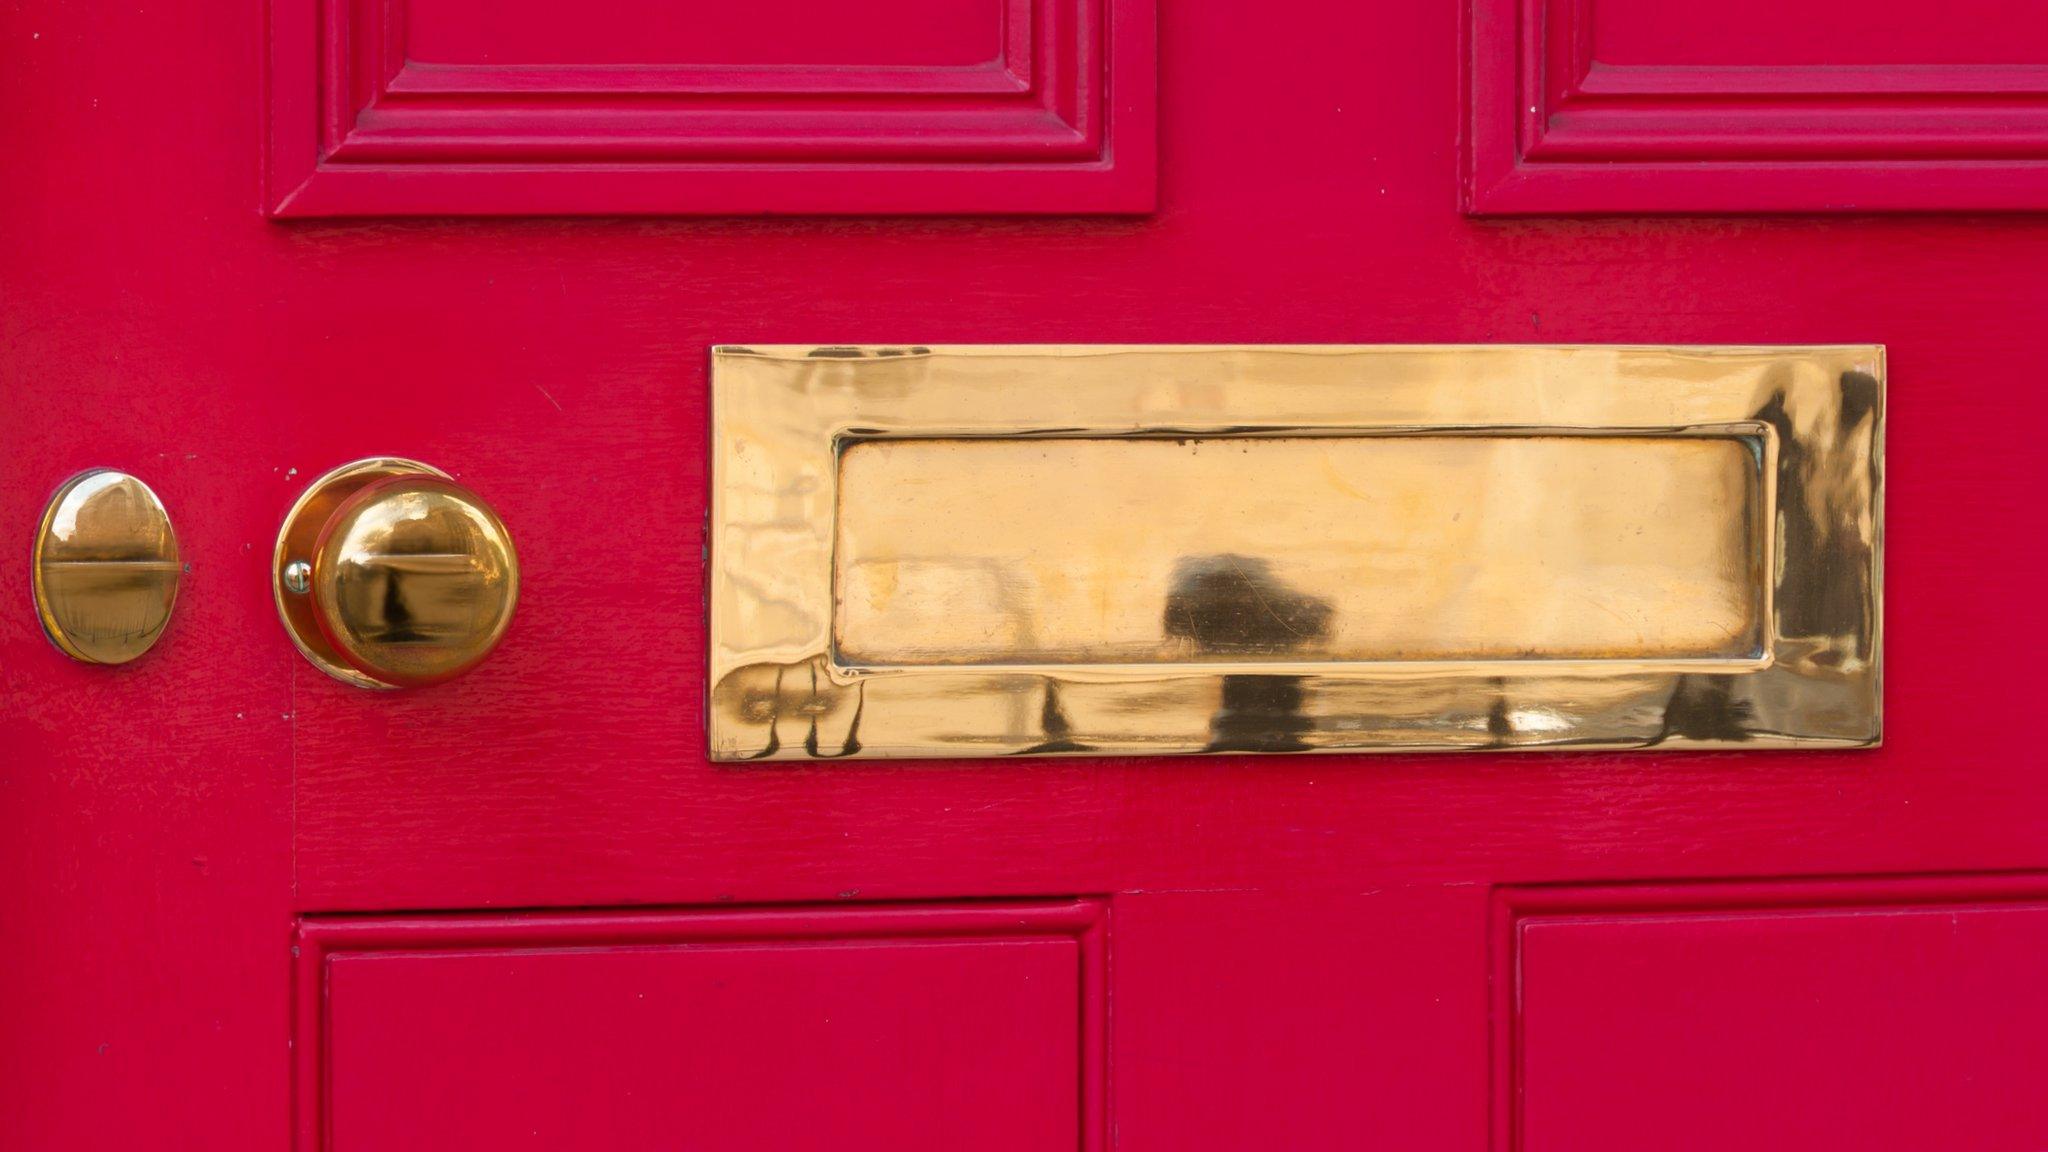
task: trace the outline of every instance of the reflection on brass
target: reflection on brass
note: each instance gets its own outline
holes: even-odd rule
[[[719,348],[714,356],[710,742],[715,758],[1448,749],[1874,745],[1879,737],[1883,360],[1881,348],[1322,347]]]
[[[45,510],[34,548],[32,578],[36,606],[45,632],[61,651],[82,663],[121,664],[138,658],[155,644],[170,619],[182,573],[178,544],[165,507],[142,481],[123,472],[100,469],[79,474],[60,487]]]
[[[855,440],[842,451],[836,524],[836,655],[850,666],[1227,662],[1266,663],[1607,658],[1757,662],[1762,656],[1761,436],[1598,437],[1469,435],[1288,438]]]
[[[317,666],[344,681],[366,687],[400,687],[436,683],[463,673],[488,655],[508,628],[518,594],[518,564],[507,529],[486,503],[439,471],[413,461],[375,457],[344,466],[316,480],[288,513],[273,559],[273,588],[280,615],[298,647]]]

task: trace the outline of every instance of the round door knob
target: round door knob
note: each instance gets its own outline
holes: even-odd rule
[[[349,683],[378,688],[418,686],[447,680],[475,666],[498,644],[511,620],[518,593],[518,563],[507,528],[485,501],[438,470],[408,459],[373,458],[346,465],[315,480],[287,514],[274,557],[273,585],[280,616],[301,652],[323,670]]]

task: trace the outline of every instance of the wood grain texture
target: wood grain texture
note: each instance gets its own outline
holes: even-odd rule
[[[1181,1149],[1478,1149],[1486,1140],[1488,1068],[1474,1057],[1474,1039],[1486,1033],[1486,888],[1468,885],[1394,884],[1312,892],[1277,889],[1125,893],[1115,899],[1112,1048],[1118,1149],[1139,1152]]]
[[[1746,2],[1702,24],[1682,10],[1637,0],[1469,0],[1464,207],[1476,215],[1793,211],[2038,210],[2048,206],[2048,58],[2035,30],[2038,19],[1991,0],[1938,20],[1869,20],[1866,7],[1847,3],[1810,4],[1789,18]]]
[[[1149,211],[1153,205],[1156,66],[1152,0],[894,0],[857,19],[808,20],[785,10],[709,13],[690,7],[593,17],[574,33],[546,34],[561,14],[545,4],[494,6],[488,17],[457,5],[270,0],[268,210],[279,216],[960,212],[1048,213]]]
[[[284,444],[294,403],[273,388],[276,349],[249,325],[273,294],[243,283],[221,260],[223,231],[253,225],[255,28],[243,21],[83,5],[0,12],[0,101],[39,112],[0,127],[0,146],[17,158],[0,183],[0,547],[0,1147],[23,1150],[157,1147],[276,1148],[287,1124],[287,971],[279,963],[290,915],[291,655],[278,650],[262,570],[277,512],[291,488]],[[116,669],[73,664],[38,629],[29,594],[29,546],[45,500],[68,475],[94,465],[142,476],[165,503],[182,546],[182,593],[162,639],[144,658]]]

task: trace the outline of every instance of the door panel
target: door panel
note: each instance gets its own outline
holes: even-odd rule
[[[1896,4],[1877,15],[1835,0],[1780,6],[1749,0],[1692,9],[1637,0],[1471,0],[1466,207],[1485,214],[1636,212],[1811,212],[2040,210],[2048,204],[2048,48],[2040,21],[2012,0],[1971,0],[1955,6]]]
[[[1999,1148],[2036,1143],[2048,1119],[2034,1073],[2048,1061],[2048,998],[2038,977],[2048,926],[2038,877],[1938,881],[1509,891],[1500,903],[1495,980],[1500,1117],[1519,1149],[1733,1148],[1762,1145]]]
[[[741,913],[309,919],[299,931],[300,1148],[501,1148],[598,1149],[660,1145],[765,1148],[864,1146],[909,1149],[1101,1149],[1106,926],[1100,902],[849,908]]]
[[[456,0],[393,5],[361,0],[268,0],[266,210],[282,218],[435,214],[695,214],[951,212],[1049,213],[1150,211],[1156,201],[1154,0],[891,0],[850,10],[789,0],[760,5],[611,5],[567,15],[551,4],[482,5]]]

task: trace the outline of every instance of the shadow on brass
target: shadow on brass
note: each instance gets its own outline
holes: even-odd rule
[[[722,348],[715,351],[710,740],[717,759],[1577,747],[1853,746],[1878,741],[1883,370],[1881,348],[1317,347],[1285,348],[960,347],[901,349]]]
[[[44,632],[63,653],[86,664],[122,664],[140,657],[158,641],[171,616],[183,570],[177,541],[166,509],[144,482],[119,470],[95,469],[71,478],[52,497],[41,520],[32,562],[34,598]]]

